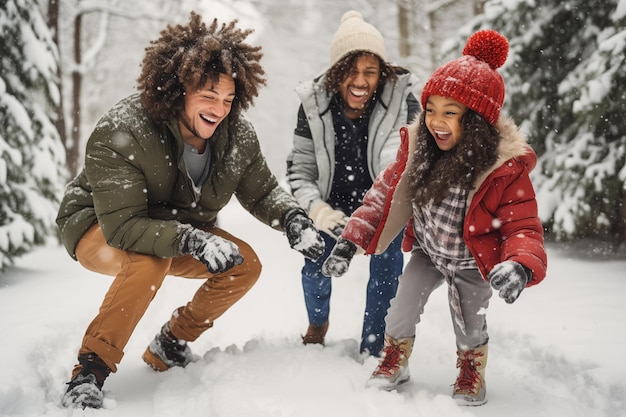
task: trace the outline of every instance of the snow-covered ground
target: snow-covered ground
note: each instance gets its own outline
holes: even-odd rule
[[[549,245],[549,272],[543,284],[524,291],[517,302],[509,306],[494,294],[488,314],[491,341],[487,377],[489,403],[481,407],[458,407],[449,396],[456,375],[454,340],[443,288],[434,294],[417,329],[416,346],[410,362],[412,381],[397,392],[382,392],[363,386],[377,362],[374,358],[359,358],[357,339],[360,333],[367,269],[364,256],[355,261],[346,277],[335,279],[327,347],[302,346],[300,336],[307,326],[300,282],[301,255],[289,248],[284,235],[266,227],[232,202],[221,218],[221,226],[253,244],[265,267],[258,284],[191,347],[203,359],[184,368],[156,374],[141,361],[141,353],[173,309],[186,302],[200,282],[169,276],[131,338],[118,372],[108,377],[104,410],[67,410],[58,406],[84,330],[95,313],[112,278],[86,271],[54,243],[20,259],[16,266],[0,276],[0,416],[125,416],[313,417],[402,416],[567,417],[626,416],[626,363],[624,359],[626,306],[626,261],[568,251],[554,244]]]

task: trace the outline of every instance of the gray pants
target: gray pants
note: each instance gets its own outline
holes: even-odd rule
[[[419,323],[430,294],[437,288],[446,282],[444,275],[436,268],[428,256],[420,250],[414,250],[399,280],[396,296],[392,300],[386,316],[386,333],[393,338],[399,339],[415,336],[415,325]],[[465,325],[465,331],[460,327],[455,319],[454,310],[450,302],[450,309],[457,347],[462,350],[472,349],[486,344],[488,340],[486,313],[492,293],[491,287],[482,277],[478,269],[457,270],[453,277],[460,299],[460,305]]]

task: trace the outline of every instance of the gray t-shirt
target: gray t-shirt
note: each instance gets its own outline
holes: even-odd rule
[[[186,143],[184,145],[183,159],[185,163],[189,177],[191,178],[197,188],[199,188],[206,179],[208,175],[210,164],[211,149],[210,146],[206,146],[206,150],[203,154],[198,153],[197,149]]]

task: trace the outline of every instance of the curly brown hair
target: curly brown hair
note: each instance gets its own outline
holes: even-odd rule
[[[381,71],[378,86],[381,90],[387,80],[395,80],[399,74],[406,72],[404,68],[392,65],[381,59],[378,55],[365,51],[355,51],[345,56],[334,65],[328,69],[326,73],[325,86],[329,94],[334,94],[338,92],[341,85],[351,72],[356,66],[356,62],[362,55],[370,55],[374,56],[379,60]]]
[[[448,151],[443,151],[439,149],[434,138],[428,130],[425,123],[425,112],[420,113],[417,137],[417,146],[412,164],[413,169],[408,175],[410,189],[414,198],[414,202],[421,205],[441,202],[448,193],[451,187],[458,186],[465,190],[469,190],[474,187],[477,178],[495,163],[498,156],[497,151],[500,140],[500,136],[498,130],[490,124],[479,114],[469,108],[460,120],[463,136],[462,140],[452,149]]]
[[[243,110],[247,110],[259,92],[260,87],[266,84],[265,73],[259,62],[263,55],[260,46],[252,46],[244,41],[253,30],[236,28],[237,20],[219,25],[216,18],[208,27],[197,13],[191,12],[188,25],[169,25],[160,33],[160,37],[149,44],[142,65],[142,71],[137,81],[143,107],[152,119],[161,122],[178,115],[183,110],[185,89],[197,90],[210,80],[217,82],[220,74],[226,74],[234,78],[236,93],[229,118],[233,123]]]

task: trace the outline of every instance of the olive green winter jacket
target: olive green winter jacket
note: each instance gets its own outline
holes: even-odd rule
[[[98,221],[109,246],[162,257],[178,256],[182,223],[204,228],[215,224],[218,211],[224,208],[234,194],[245,209],[262,222],[281,231],[283,218],[288,209],[299,207],[293,197],[282,189],[267,165],[252,125],[243,118],[231,124],[227,119],[222,122],[209,140],[211,158],[209,176],[199,190],[195,190],[183,162],[183,143],[177,120],[173,119],[168,123],[156,124],[144,114],[138,95],[133,95],[121,101],[105,114],[96,126],[87,143],[84,168],[67,186],[57,218],[63,244],[71,256],[75,258],[75,248],[84,233]]]

